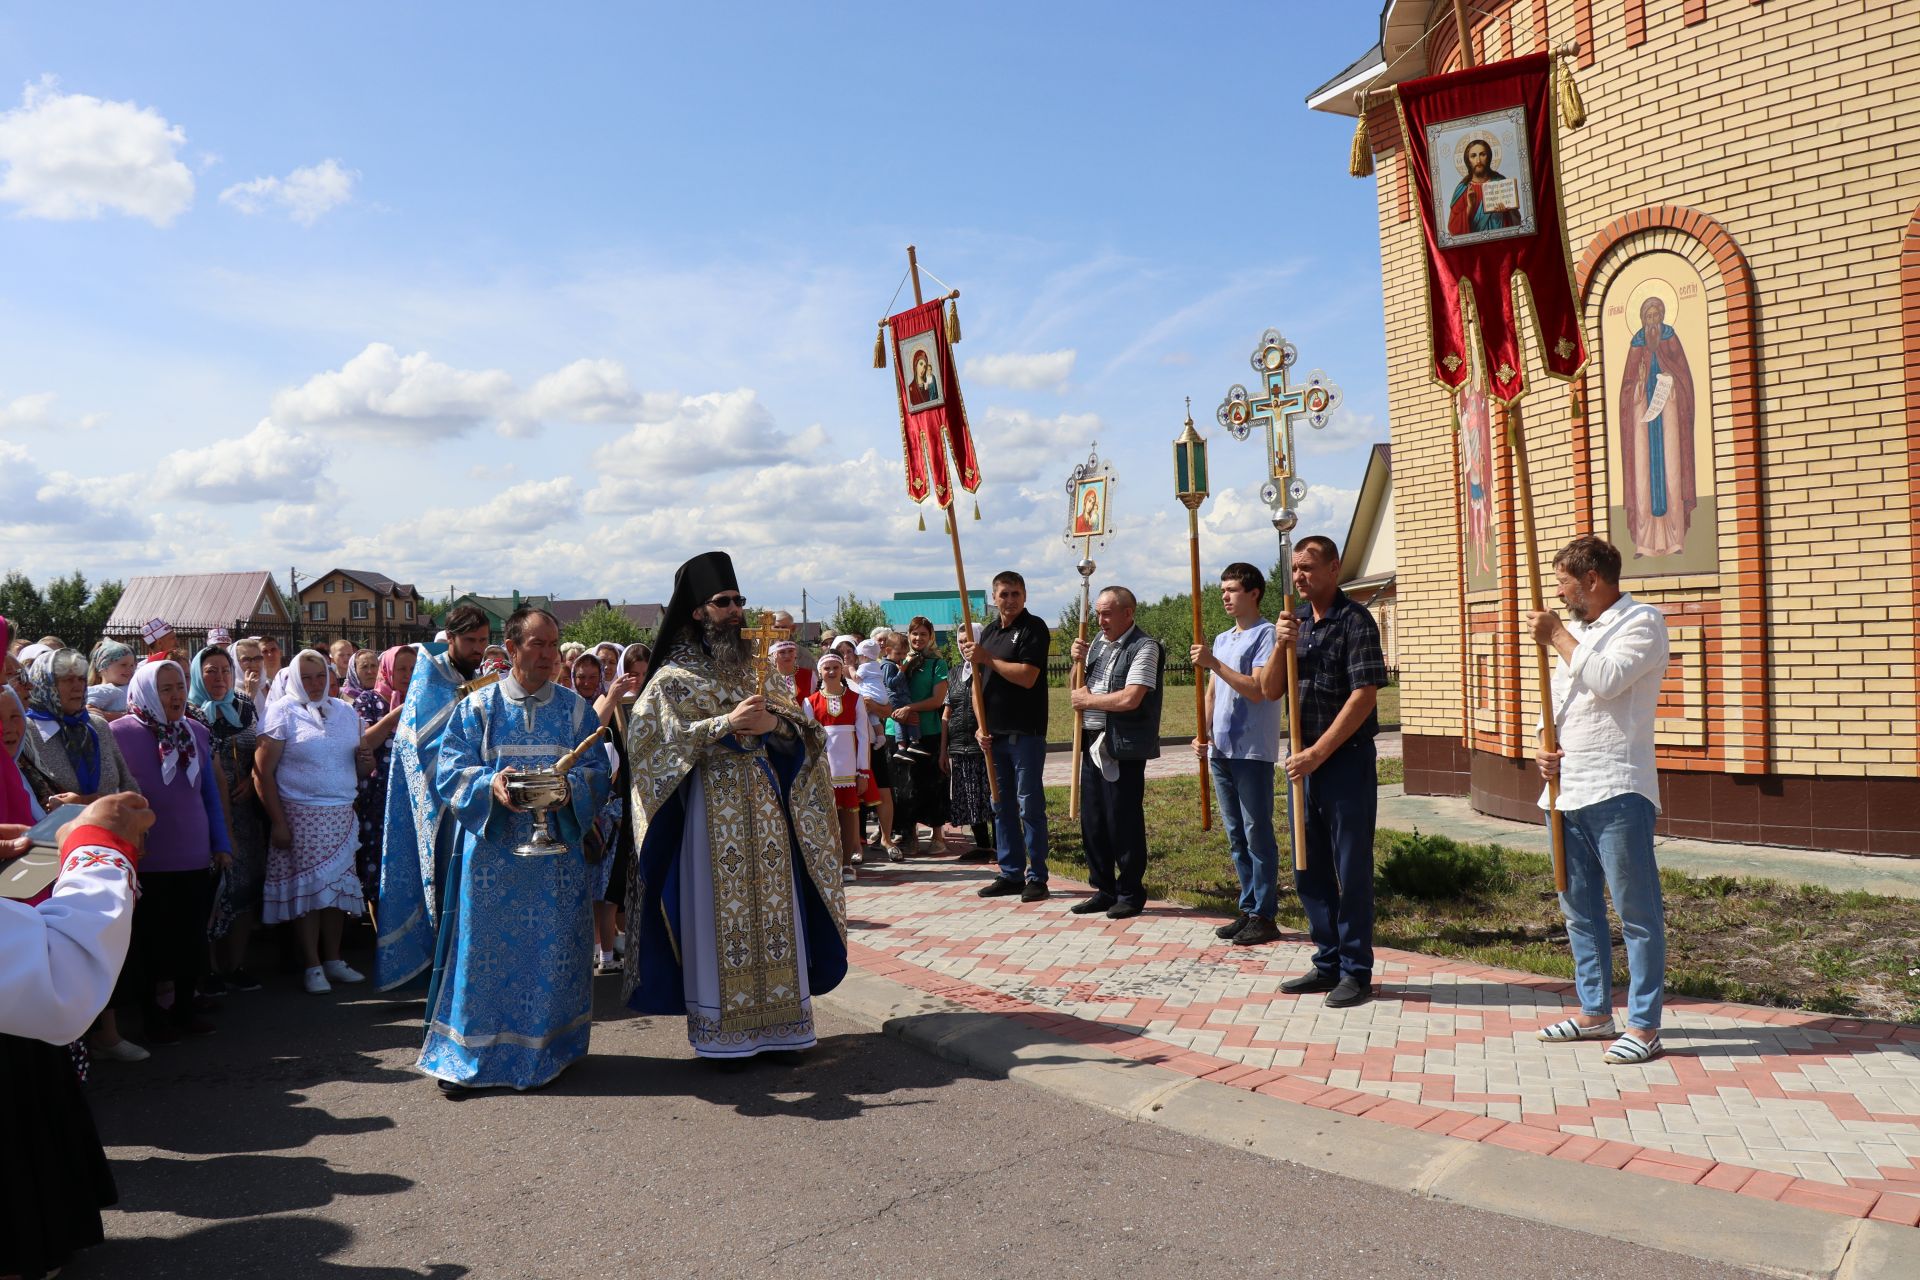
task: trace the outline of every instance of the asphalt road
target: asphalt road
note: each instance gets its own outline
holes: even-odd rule
[[[411,1069],[420,1004],[367,994],[309,997],[281,974],[262,992],[226,997],[218,1035],[156,1051],[145,1065],[99,1064],[91,1093],[122,1195],[107,1217],[108,1243],[79,1256],[64,1277],[376,1278],[693,1276],[919,1277],[1240,1277],[1733,1276],[1747,1273],[1373,1188],[1138,1125],[1010,1081],[976,1075],[874,1032],[825,1018],[823,1045],[802,1064],[724,1074],[691,1059],[681,1021],[623,1017],[612,979],[599,979],[603,1012],[590,1055],[545,1091],[447,1100]]]

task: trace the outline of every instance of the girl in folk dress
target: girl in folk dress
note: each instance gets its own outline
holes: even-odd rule
[[[259,736],[255,782],[271,823],[267,876],[263,891],[263,923],[294,920],[306,963],[305,988],[311,994],[331,990],[331,982],[360,982],[364,977],[339,958],[345,916],[364,914],[364,899],[353,856],[358,844],[355,804],[358,778],[371,767],[361,748],[362,724],[351,706],[326,694],[331,671],[323,654],[305,649],[281,675]]]
[[[855,877],[855,858],[860,849],[859,806],[873,784],[868,765],[871,751],[870,724],[859,694],[849,688],[844,681],[844,664],[838,655],[830,653],[820,657],[816,670],[821,686],[801,703],[811,718],[826,728],[828,761],[840,831],[844,880],[851,882]]]

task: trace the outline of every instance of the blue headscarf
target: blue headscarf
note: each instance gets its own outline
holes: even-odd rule
[[[204,661],[211,655],[218,654],[231,660],[226,650],[209,646],[196,652],[190,662],[191,675],[188,702],[201,713],[211,726],[217,714],[236,729],[242,727],[241,713],[236,702],[237,681],[222,699],[212,699],[205,685],[202,670]]]

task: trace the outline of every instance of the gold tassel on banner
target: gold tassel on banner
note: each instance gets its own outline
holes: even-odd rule
[[[882,369],[886,368],[886,359],[884,341],[886,323],[882,322],[876,334],[873,356],[873,368]]]
[[[926,531],[926,527],[924,519],[924,511],[920,509],[918,517],[918,530],[922,532]]]
[[[1565,126],[1570,129],[1579,129],[1586,123],[1586,112],[1571,69],[1561,60],[1556,65],[1558,76],[1558,95],[1560,112]]]
[[[956,303],[950,296],[945,318],[946,338],[949,345],[956,344],[961,340],[961,332]]]
[[[974,509],[973,518],[976,522],[981,520],[981,514],[977,496],[974,498]]]
[[[1374,174],[1374,165],[1364,95],[1356,95],[1356,103],[1359,109],[1350,160],[1350,175],[1357,178],[1363,178]]]

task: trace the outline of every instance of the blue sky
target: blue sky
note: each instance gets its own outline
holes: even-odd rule
[[[1373,6],[807,6],[722,13],[709,6],[466,6],[12,6],[0,24],[0,540],[8,562],[39,577],[77,567],[94,576],[346,564],[446,588],[664,599],[675,564],[709,545],[733,550],[749,597],[766,604],[952,585],[938,521],[920,534],[903,488],[889,375],[870,369],[873,333],[916,242],[926,267],[961,290],[961,371],[985,475],[982,523],[962,522],[972,584],[1016,566],[1050,614],[1077,585],[1063,539],[1065,474],[1095,439],[1119,472],[1115,536],[1098,573],[1154,596],[1186,581],[1168,451],[1187,395],[1214,443],[1217,497],[1206,513],[1205,562],[1273,559],[1257,450],[1212,428],[1212,410],[1269,324],[1345,387],[1347,408],[1330,430],[1301,440],[1306,526],[1343,536],[1369,442],[1387,436],[1374,187],[1345,174],[1351,124],[1304,109],[1303,96],[1376,38]]]

